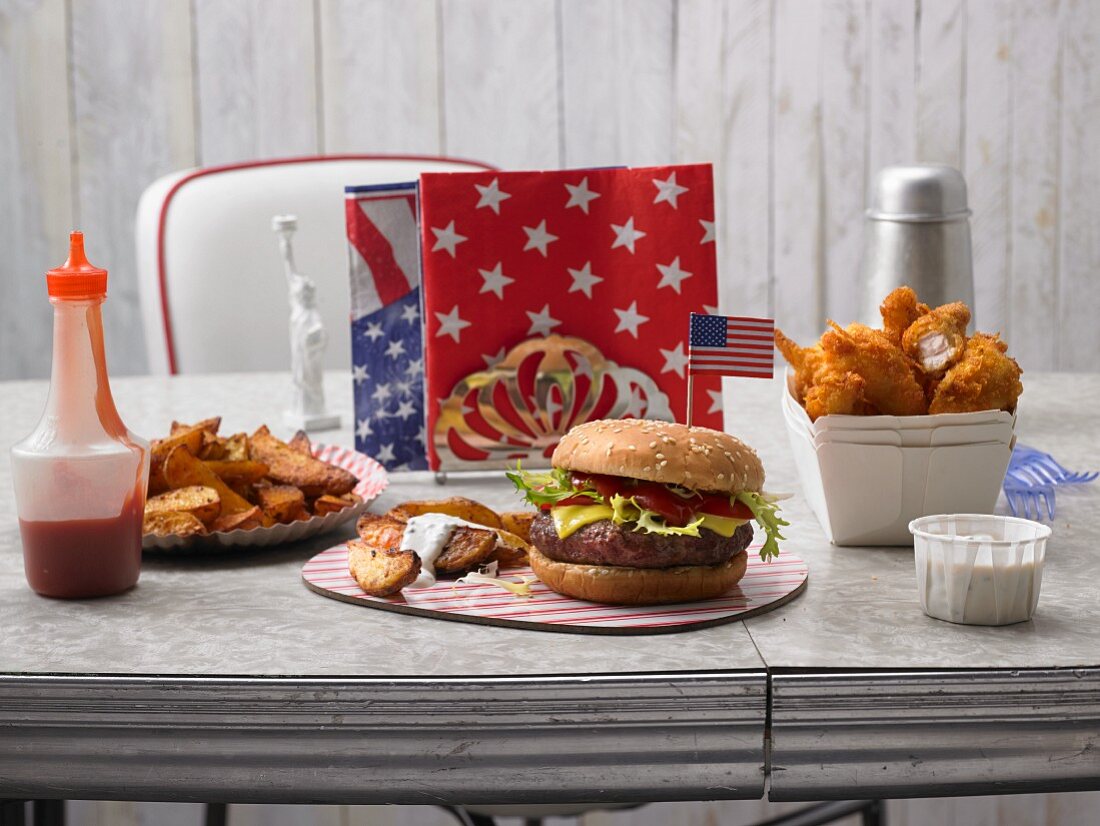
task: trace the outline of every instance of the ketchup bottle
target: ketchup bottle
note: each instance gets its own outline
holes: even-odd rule
[[[33,433],[12,448],[12,469],[23,548],[25,572],[30,587],[41,595],[59,598],[82,598],[117,594],[134,586],[140,573],[143,512],[149,468],[148,443],[131,433],[121,421],[111,394],[105,360],[101,308],[106,296],[107,272],[90,264],[85,256],[82,232],[71,232],[69,260],[46,274],[47,290],[54,312],[53,362],[50,389],[45,410]]]

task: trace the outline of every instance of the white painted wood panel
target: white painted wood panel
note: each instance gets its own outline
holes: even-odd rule
[[[666,164],[673,158],[673,94],[674,5],[672,0],[560,0],[563,122],[563,163],[567,167]]]
[[[968,201],[972,211],[971,224],[973,267],[975,290],[974,322],[978,330],[1003,331],[1007,322],[1009,302],[1009,263],[1011,248],[1011,184],[1010,169],[1012,136],[1011,107],[1012,0],[968,0],[966,11],[966,48],[964,172],[968,187]]]
[[[1062,89],[1061,202],[1059,208],[1059,272],[1058,323],[1052,331],[1057,339],[1057,363],[1060,368],[1074,370],[1096,370],[1100,364],[1100,231],[1100,69],[1100,5],[1092,0],[1072,0],[1067,9],[1065,32]]]
[[[520,4],[506,0],[443,0],[442,66],[443,76],[444,148],[447,154],[480,159],[499,166],[515,168],[557,168],[561,163],[558,47],[556,5],[552,0],[528,0]]]
[[[963,86],[965,74],[965,0],[922,0],[919,13],[917,69],[916,159],[922,162],[946,163],[959,169],[962,165],[963,135]]]
[[[436,0],[413,0],[397,3],[387,0],[320,0],[318,6],[321,24],[324,147],[327,152],[418,154],[439,154],[441,147],[440,77],[438,7]]]
[[[771,142],[771,3],[766,0],[679,0],[676,27],[676,160],[683,162],[712,161],[715,170],[716,230],[720,307],[727,314],[767,316],[772,310],[770,298],[771,247],[770,174]]]
[[[824,239],[822,282],[825,316],[844,323],[858,318],[861,310],[862,279],[861,270],[867,185],[867,49],[869,29],[868,4],[863,0],[826,0],[822,21],[821,44],[821,82],[822,136],[821,203]]]
[[[196,94],[199,102],[199,161],[204,165],[291,155],[313,155],[318,149],[317,81],[312,0],[241,0],[229,4],[218,0],[194,0]]]
[[[65,261],[68,245],[68,232],[78,226],[73,210],[69,88],[64,57],[66,49],[65,0],[44,0],[36,5],[16,4],[5,11],[0,3],[0,280],[5,292],[0,304],[0,380],[49,375],[52,334],[52,310],[46,295],[44,271]]]
[[[822,211],[822,149],[820,84],[816,82],[821,70],[821,30],[824,11],[822,0],[776,0],[774,8],[773,163],[774,234],[772,255],[775,323],[796,340],[806,341],[819,335],[823,327],[822,283],[820,279],[824,254],[824,228]]]
[[[1061,165],[1061,72],[1060,1],[1045,0],[1041,2],[1017,2],[1014,11],[1012,66],[1012,150],[1010,168],[1011,216],[1010,309],[1005,333],[1012,352],[1025,370],[1053,369],[1056,363],[1057,333],[1058,255],[1057,246]]]
[[[121,15],[112,0],[83,0],[72,4],[72,62],[78,180],[76,207],[85,233],[89,259],[110,271],[107,303],[104,310],[106,347],[110,372],[117,375],[144,372],[145,361],[135,273],[134,218],[138,199],[145,186],[161,174],[195,164],[195,134],[192,104],[192,60],[190,32],[190,10],[187,0],[132,4]]]
[[[890,2],[869,2],[870,14],[868,119],[868,186],[877,171],[887,165],[912,162],[916,157],[915,125],[916,111],[916,0],[890,0]]]

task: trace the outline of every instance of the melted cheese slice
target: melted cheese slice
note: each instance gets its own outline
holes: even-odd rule
[[[610,520],[613,514],[612,508],[604,503],[595,505],[574,505],[554,507],[550,512],[558,537],[564,539],[587,524],[606,519]]]
[[[613,514],[612,508],[604,503],[595,505],[574,505],[554,507],[550,512],[559,538],[564,539],[584,526],[591,523],[606,519],[610,520]],[[748,520],[722,517],[703,513],[703,521],[700,526],[727,538],[731,537],[736,529]]]

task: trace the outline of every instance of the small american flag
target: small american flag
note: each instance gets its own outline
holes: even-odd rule
[[[691,313],[689,340],[689,372],[748,377],[772,378],[774,369],[774,320],[769,318],[737,317]]]

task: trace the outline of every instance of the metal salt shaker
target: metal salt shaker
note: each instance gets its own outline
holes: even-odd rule
[[[937,164],[886,166],[876,176],[865,224],[863,259],[863,288],[862,315],[864,323],[874,326],[882,324],[878,308],[884,297],[896,287],[907,285],[915,290],[921,302],[933,307],[953,301],[963,301],[973,310],[974,295],[968,206],[965,180],[959,171],[949,166]]]

